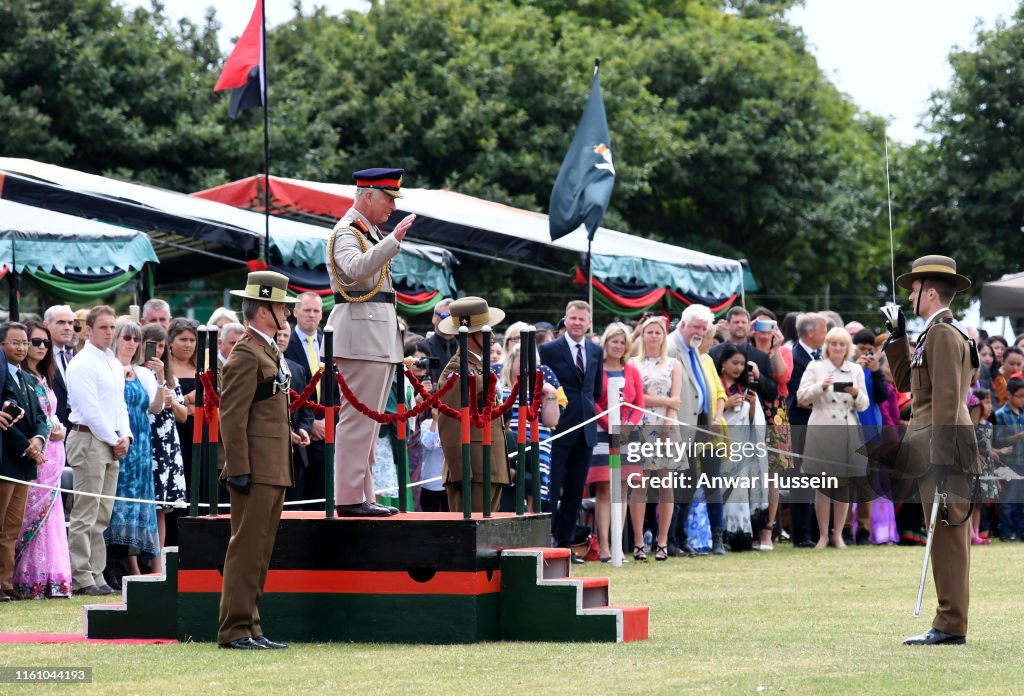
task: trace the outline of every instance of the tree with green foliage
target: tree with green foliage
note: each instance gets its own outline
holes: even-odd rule
[[[949,254],[957,260],[958,270],[974,280],[971,295],[978,293],[982,282],[997,279],[1003,274],[1024,270],[1020,249],[1024,217],[1024,150],[1021,146],[1021,134],[1024,130],[1024,7],[1008,23],[1000,21],[993,29],[977,32],[976,49],[954,51],[949,58],[955,72],[949,88],[932,95],[929,129],[938,139],[918,143],[907,151],[902,164],[904,183],[897,189],[902,229],[901,264],[906,267],[915,256],[931,253]]]

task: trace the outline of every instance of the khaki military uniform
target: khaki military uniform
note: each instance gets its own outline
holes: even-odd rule
[[[483,429],[471,427],[472,511],[482,512],[484,498],[490,501],[490,511],[497,509],[502,487],[511,483],[510,471],[502,420],[498,418],[490,422],[492,444],[490,461],[491,481],[490,491],[485,492],[482,487],[483,471]],[[449,509],[455,512],[463,510],[462,481],[462,441],[460,420],[451,418],[441,413],[438,428],[439,436],[444,454],[442,478],[448,497]],[[480,358],[471,352],[469,362],[471,374],[477,375],[477,395],[469,397],[479,399],[479,395],[484,393],[485,385]],[[456,384],[441,400],[458,411],[461,407],[461,386],[455,376]],[[459,369],[460,357],[455,355],[441,373],[439,386],[445,385]],[[501,404],[500,390],[496,389],[495,404]]]
[[[223,367],[220,415],[220,430],[225,452],[225,461],[222,478],[249,475],[253,481],[250,493],[244,495],[229,486],[231,505],[231,536],[225,559],[219,625],[218,642],[222,644],[243,638],[263,635],[258,607],[261,598],[283,505],[286,488],[293,485],[288,392],[280,391],[267,398],[261,398],[270,382],[279,380],[283,364],[277,347],[249,329],[238,342]]]
[[[936,474],[943,475],[943,488],[947,494],[947,520],[952,526],[937,522],[931,552],[931,562],[938,603],[932,628],[958,636],[966,636],[968,624],[970,549],[970,491],[973,477],[980,469],[976,436],[966,405],[974,372],[970,344],[958,325],[945,322],[953,316],[945,309],[935,316],[918,339],[918,345],[912,355],[905,336],[885,348],[897,390],[911,391],[913,399],[912,417],[897,457],[895,475],[917,478],[926,518],[930,515],[936,488]]]
[[[395,365],[403,360],[403,348],[394,300],[386,302],[336,303],[326,322],[333,328],[333,346],[335,361],[341,375],[360,401],[377,412],[383,412],[394,375]],[[368,294],[376,286],[381,273],[399,251],[400,243],[391,235],[384,235],[355,209],[350,209],[334,227],[333,261],[336,273],[331,277],[335,292],[339,291],[338,282],[349,296],[358,297]],[[335,502],[340,505],[352,505],[374,500],[371,468],[380,425],[342,400],[336,432],[335,477]],[[394,293],[392,280],[388,274],[379,291]]]

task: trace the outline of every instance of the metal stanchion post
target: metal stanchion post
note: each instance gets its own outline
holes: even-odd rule
[[[491,459],[492,439],[490,422],[485,420],[482,435],[482,469],[483,517],[491,517]],[[487,405],[487,400],[492,372],[489,365],[492,339],[492,331],[490,325],[484,325],[482,329],[483,335],[483,341],[481,357],[482,363],[481,386],[483,397],[473,396],[477,399],[479,412],[484,415]]]
[[[472,518],[472,484],[471,449],[471,433],[469,391],[468,330],[467,326],[460,326],[458,339],[460,356],[460,382],[461,410],[460,414],[461,428],[462,479],[461,484],[463,496],[463,510],[464,518]]]
[[[208,467],[209,507],[207,514],[215,517],[219,512],[219,478],[217,448],[218,432],[218,411],[214,410],[212,415],[207,421],[204,433],[204,446],[207,450]],[[218,393],[218,328],[212,324],[207,327],[207,342],[209,370],[212,376],[213,395],[207,395],[208,400]]]
[[[526,446],[526,441],[528,429],[528,366],[526,357],[527,349],[526,343],[527,337],[527,330],[520,332],[518,391],[517,446],[516,469],[516,515],[524,515],[526,510],[525,501],[526,474],[529,464]]]
[[[333,356],[333,338],[334,328],[328,325],[324,329],[324,349],[325,361],[321,392],[324,396],[325,416],[324,448],[325,452],[325,518],[333,518],[335,505],[334,488],[335,420],[335,410],[334,397],[336,380]]]
[[[532,511],[539,514],[542,509],[540,462],[540,438],[539,434],[540,416],[540,408],[538,408],[537,414],[530,422],[530,446],[527,459],[530,465],[531,478],[533,479],[533,486]],[[527,356],[527,403],[532,405],[535,400],[537,365],[536,328],[531,325],[525,330],[525,337],[520,346],[525,346]]]
[[[622,390],[626,381],[623,377],[608,378],[607,394],[609,433],[609,479],[611,508],[609,537],[610,541],[611,563],[613,567],[620,567],[623,561],[622,544],[622,528],[623,524],[621,466],[620,448],[621,412],[620,406]]]
[[[404,362],[400,362],[397,367],[397,405],[396,409],[398,417],[397,426],[398,452],[397,450],[398,506],[399,512],[408,512],[407,496],[408,492],[408,470],[407,425],[405,418],[406,407],[405,400],[406,391],[405,368]],[[404,346],[405,333],[402,331],[402,342]]]
[[[198,512],[201,482],[203,433],[205,426],[203,390],[201,376],[205,368],[206,343],[207,343],[206,327],[201,325],[197,330],[197,346],[196,350],[197,366],[195,379],[194,418],[194,423],[192,439],[192,465],[190,479],[190,501],[189,516],[194,517],[198,516]]]

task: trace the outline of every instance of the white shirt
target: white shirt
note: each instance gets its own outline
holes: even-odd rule
[[[575,365],[577,357],[577,355],[581,355],[585,372],[587,365],[587,353],[585,343],[586,337],[578,343],[576,342],[567,333],[563,335],[569,346],[573,364]],[[582,350],[578,351],[576,346],[579,346]]]
[[[71,423],[87,426],[96,438],[112,446],[116,445],[122,435],[132,436],[124,394],[125,384],[123,367],[110,350],[102,351],[89,341],[68,365],[66,377],[69,403],[71,410],[70,419]]]

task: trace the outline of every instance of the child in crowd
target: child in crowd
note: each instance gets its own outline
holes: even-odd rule
[[[1012,471],[1019,476],[1024,476],[1024,406],[1024,378],[1011,378],[1007,383],[1007,401],[996,413],[996,425],[993,439],[996,447],[1012,447],[1006,462]],[[1000,537],[1002,541],[1014,541],[1024,537],[1024,478],[1017,478],[1007,481],[1000,506]]]
[[[975,388],[968,398],[967,404],[976,432],[982,466],[979,483],[979,500],[973,511],[971,539],[974,545],[989,545],[991,540],[980,535],[980,524],[981,502],[995,500],[999,498],[999,486],[995,476],[996,465],[1001,463],[999,456],[1012,453],[1013,447],[1005,447],[1001,449],[993,449],[993,428],[990,418],[992,414],[991,392],[987,389]]]

